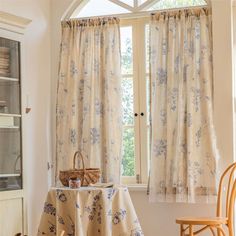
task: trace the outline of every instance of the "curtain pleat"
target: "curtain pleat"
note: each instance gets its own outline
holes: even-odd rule
[[[102,174],[102,181],[107,182],[111,181],[116,182],[120,182],[120,173],[122,130],[121,85],[120,50],[120,35],[119,20],[115,18],[99,18],[97,19],[62,21],[62,37],[60,57],[59,77],[58,81],[56,121],[57,125],[56,130],[56,140],[55,181],[59,185],[58,176],[58,171],[71,169],[73,155],[76,150],[81,150],[85,158],[85,166],[101,168]]]
[[[194,10],[186,10],[158,13],[152,16],[150,26],[150,55],[152,91],[151,117],[152,123],[151,152],[150,191],[150,201],[165,202],[215,202],[216,198],[216,173],[218,154],[212,116],[213,112],[212,106],[213,90],[212,50],[211,25],[211,14],[208,9],[196,9]]]

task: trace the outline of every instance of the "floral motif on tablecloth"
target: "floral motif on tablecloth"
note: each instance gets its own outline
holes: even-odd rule
[[[139,228],[137,228],[131,231],[131,235],[129,236],[144,236],[144,235],[141,229]]]
[[[118,210],[120,211],[115,212],[115,213],[112,218],[113,225],[114,223],[115,225],[119,223],[123,220],[124,220],[125,217],[127,213],[126,210],[122,209]]]
[[[103,208],[102,207],[101,203],[99,201],[100,199],[100,195],[101,193],[97,194],[93,197],[93,202],[91,206],[87,206],[85,207],[85,211],[88,212],[89,216],[88,214],[88,219],[91,221],[93,221],[96,216],[97,223],[98,222],[100,224],[102,223],[101,212]]]
[[[56,209],[51,203],[47,203],[47,201],[44,205],[44,212],[48,214],[50,214],[54,216],[56,215]]]
[[[107,199],[110,200],[111,200],[114,195],[116,192],[117,191],[113,188],[108,188],[107,193]]]
[[[56,192],[56,196],[58,200],[62,202],[66,202],[67,201],[67,197],[66,196],[63,192],[62,190],[57,190]]]
[[[75,223],[69,215],[68,217],[70,221],[70,230],[71,232],[66,235],[68,236],[75,236]]]
[[[65,223],[63,219],[63,217],[59,216],[57,216],[57,219],[59,223],[64,225]]]
[[[50,226],[49,224],[49,232],[54,233],[55,236],[56,234],[56,226],[53,224],[49,222]]]

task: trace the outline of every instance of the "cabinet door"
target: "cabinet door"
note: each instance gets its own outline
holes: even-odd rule
[[[22,198],[18,198],[20,199],[14,199],[4,200],[0,201],[0,235],[3,236],[13,236],[17,234],[18,233],[22,233],[23,231],[22,224],[23,220],[22,213]]]
[[[22,189],[22,137],[21,122],[22,118],[21,109],[21,86],[20,53],[21,43],[12,39],[0,37],[0,148],[0,191],[13,190]]]

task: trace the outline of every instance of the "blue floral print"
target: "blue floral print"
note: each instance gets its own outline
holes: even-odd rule
[[[155,157],[159,157],[162,156],[166,157],[167,151],[167,140],[161,139],[159,140],[157,140],[154,145],[154,149],[153,151],[155,155]]]
[[[150,200],[154,202],[189,202],[194,203],[200,201],[215,202],[216,186],[216,175],[217,161],[219,154],[216,145],[215,131],[213,123],[213,111],[212,107],[213,103],[212,49],[211,14],[207,9],[203,8],[196,11],[184,10],[173,12],[157,13],[152,16],[150,26],[150,49],[151,99],[151,116],[152,126],[151,143]]]
[[[74,152],[79,148],[82,149],[86,157],[85,163],[88,167],[94,162],[101,170],[103,180],[107,182],[113,179],[117,184],[120,180],[120,160],[122,152],[122,111],[121,94],[120,45],[119,20],[114,18],[104,18],[93,20],[84,20],[66,24],[62,24],[62,39],[59,72],[58,88],[57,92],[56,143],[57,150],[56,151],[55,166],[53,170],[58,185],[58,178],[59,170],[70,169]],[[107,149],[107,163],[104,159],[105,154],[103,150]],[[110,145],[112,139],[114,144]],[[95,152],[97,155],[90,155]]]
[[[114,225],[119,224],[123,219],[124,221],[124,219],[126,215],[126,210],[120,209],[119,211],[115,212],[115,214],[113,216],[112,220],[113,224],[116,224]]]
[[[98,129],[94,128],[92,128],[90,132],[91,136],[91,143],[94,144],[98,143],[99,141],[100,135],[98,131]]]

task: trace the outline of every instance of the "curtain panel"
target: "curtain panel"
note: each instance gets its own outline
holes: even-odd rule
[[[197,9],[193,10],[187,10],[159,13],[152,15],[150,26],[150,55],[152,91],[151,113],[152,125],[151,150],[150,191],[150,201],[165,202],[215,202],[216,198],[216,171],[218,156],[212,113],[213,85],[212,52],[211,15],[208,9]]]
[[[57,98],[56,123],[56,159],[55,163],[56,167],[55,174],[56,183],[59,183],[58,178],[58,172],[61,170],[71,169],[73,155],[76,150],[81,150],[85,158],[85,166],[101,168],[102,174],[102,181],[109,182],[109,181],[120,182],[120,173],[122,130],[121,85],[120,50],[120,37],[119,20],[115,18],[100,18],[102,19],[73,20],[62,22],[62,36],[58,85]]]

